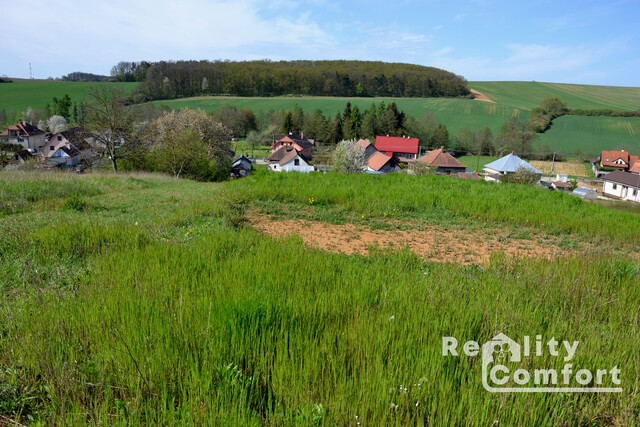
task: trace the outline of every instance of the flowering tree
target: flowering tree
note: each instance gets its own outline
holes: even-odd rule
[[[358,144],[356,140],[344,140],[339,142],[333,154],[333,162],[334,170],[344,173],[353,173],[362,172],[366,166],[366,160],[364,150],[361,145]]]
[[[51,133],[63,132],[68,129],[67,121],[64,117],[57,115],[53,115],[55,116],[51,116],[47,122],[47,127]]]

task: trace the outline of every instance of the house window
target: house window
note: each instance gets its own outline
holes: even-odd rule
[[[294,165],[297,166],[301,165],[300,164],[300,163],[299,159],[295,159],[294,161]]]
[[[63,140],[62,139],[62,136],[58,136],[57,139],[59,141]]]
[[[613,190],[616,190],[617,188],[617,184],[613,184]]]
[[[634,197],[637,196],[638,192],[638,189],[634,189],[633,194]]]
[[[54,146],[50,146],[49,150],[50,148],[50,150],[54,150]]]

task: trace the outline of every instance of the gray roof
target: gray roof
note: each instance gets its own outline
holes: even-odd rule
[[[484,169],[488,169],[489,168],[503,173],[508,172],[515,172],[519,167],[523,167],[532,171],[538,174],[542,174],[542,172],[517,156],[512,153],[486,165],[485,164]]]
[[[604,176],[602,180],[618,183],[636,188],[640,188],[640,175],[623,171],[614,171]]]

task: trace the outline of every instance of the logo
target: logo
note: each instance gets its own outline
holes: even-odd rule
[[[588,369],[579,369],[569,362],[575,357],[579,341],[566,341],[560,342],[552,338],[544,344],[540,335],[536,335],[535,348],[532,350],[530,337],[525,335],[522,346],[501,332],[481,347],[477,341],[468,341],[463,345],[462,352],[471,358],[481,354],[482,361],[482,385],[487,391],[495,393],[522,392],[549,393],[560,392],[617,393],[622,392],[621,382],[619,376],[621,371],[615,366],[610,369],[596,369],[595,372]],[[523,357],[541,357],[547,355],[560,358],[565,362],[563,369],[533,369],[517,368]],[[442,354],[446,357],[459,357],[458,340],[453,337],[442,337]]]

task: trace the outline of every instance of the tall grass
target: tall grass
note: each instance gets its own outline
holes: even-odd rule
[[[272,202],[278,205],[284,202],[298,206],[309,206],[308,199],[312,197],[316,199],[311,209],[320,212],[339,214],[345,218],[358,218],[362,216],[384,217],[384,213],[397,209],[402,213],[397,216],[408,220],[417,219],[435,220],[456,217],[517,226],[531,226],[549,233],[576,234],[595,239],[631,243],[637,240],[633,230],[640,230],[640,216],[630,211],[615,211],[606,207],[584,201],[571,195],[530,186],[471,181],[438,176],[414,176],[395,174],[384,176],[327,174],[322,176],[314,174],[267,174],[235,182],[226,187],[227,192],[239,195],[249,203],[264,205]]]
[[[13,277],[0,285],[0,414],[25,422],[72,424],[358,425],[486,425],[639,423],[640,405],[637,397],[640,289],[639,263],[609,254],[542,261],[494,256],[486,268],[427,263],[408,251],[373,250],[371,256],[349,256],[308,249],[299,238],[270,239],[235,221],[251,196],[304,203],[305,175],[275,176],[219,186],[148,178],[117,196],[132,212],[122,213],[122,222],[110,219],[116,202],[104,194],[90,198],[108,209],[51,212],[52,227],[28,228],[19,236],[0,239],[0,266]],[[480,359],[465,356],[444,358],[441,354],[441,338],[447,336],[484,342],[500,331],[519,341],[525,335],[581,341],[575,364],[590,369],[620,367],[624,393],[615,395],[557,394],[510,394],[501,398],[482,389]],[[344,185],[347,177],[313,176],[325,184],[310,187],[318,201],[356,213],[377,205],[364,196],[375,197],[368,187],[387,195],[389,207],[402,199],[395,195],[399,183],[425,183],[437,186],[440,192],[458,190],[436,180],[383,181],[362,177],[358,184]],[[149,216],[138,226],[128,219],[146,209],[140,200],[175,197],[179,206],[166,218]],[[561,361],[549,356],[524,360],[530,367],[560,368]],[[406,199],[402,207],[419,216],[427,196]],[[71,219],[75,224],[74,232],[60,233],[55,230]],[[39,215],[35,211],[9,216],[27,221]],[[200,199],[191,204],[181,204],[181,192]],[[114,178],[123,185],[129,178]],[[55,286],[64,279],[69,286]]]

